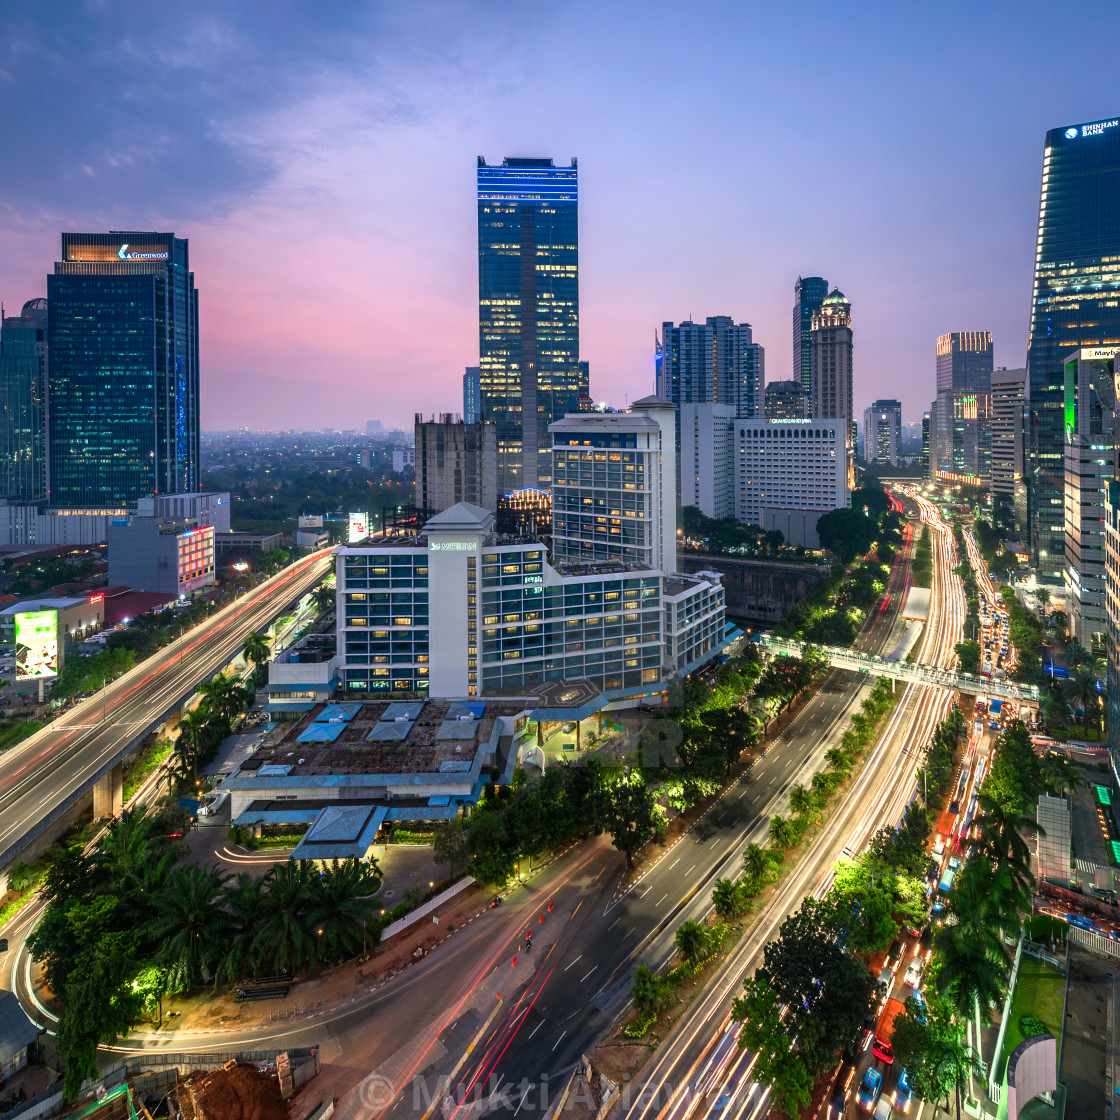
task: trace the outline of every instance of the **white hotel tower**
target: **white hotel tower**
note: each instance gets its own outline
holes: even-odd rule
[[[539,540],[496,535],[493,513],[462,502],[428,520],[420,534],[339,549],[336,556],[338,649],[343,654],[342,689],[353,696],[457,698],[524,695],[559,682],[581,682],[612,700],[660,694],[672,679],[716,655],[727,644],[723,586],[719,574],[676,575],[675,409],[669,401],[650,396],[634,403],[628,413],[570,414],[549,426],[553,441],[553,555]]]

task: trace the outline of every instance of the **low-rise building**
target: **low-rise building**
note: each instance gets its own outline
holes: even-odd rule
[[[337,654],[336,635],[332,634],[310,634],[268,663],[268,683],[263,690],[268,696],[266,711],[280,718],[298,718],[333,695],[340,683],[339,672],[343,658]]]
[[[109,529],[109,583],[131,587],[135,590],[184,597],[204,586],[216,582],[215,529],[211,525],[202,526],[194,519],[154,516],[135,516],[111,522]]]
[[[401,473],[407,469],[415,469],[415,448],[404,446],[398,446],[393,449],[392,457],[393,459],[393,471],[397,473]]]
[[[215,533],[216,556],[220,559],[226,554],[238,550],[259,550],[265,552],[282,547],[283,533],[260,533],[237,531]]]

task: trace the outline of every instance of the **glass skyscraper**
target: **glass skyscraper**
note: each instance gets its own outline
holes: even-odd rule
[[[1120,117],[1052,129],[1046,134],[1025,389],[1025,496],[1016,500],[1041,578],[1060,580],[1064,553],[1063,506],[1064,443],[1063,361],[1070,351],[1080,347],[1112,347],[1120,345]]]
[[[663,322],[658,365],[657,394],[677,405],[711,403],[729,405],[737,418],[756,418],[763,414],[763,395],[765,380],[765,349],[753,340],[753,330],[749,323],[737,323],[729,316],[712,316],[700,324],[689,320],[676,325],[669,321]]]
[[[993,367],[993,350],[991,334],[986,331],[950,332],[938,337],[936,347],[936,401],[937,477],[945,481],[977,486],[989,484],[991,476],[991,385]]]
[[[793,328],[792,373],[793,379],[799,381],[806,396],[812,407],[813,377],[813,353],[811,335],[813,314],[820,309],[822,303],[829,291],[827,281],[819,277],[799,277],[795,285],[795,302],[793,310]]]
[[[39,501],[45,496],[46,476],[45,408],[47,346],[47,304],[45,299],[39,298],[25,302],[19,315],[0,319],[0,496],[25,501]]]
[[[197,292],[189,266],[188,242],[169,233],[112,232],[105,234],[63,234],[61,258],[48,280],[49,323],[48,412],[49,500],[55,508],[122,509],[155,494],[199,490],[199,381]]]
[[[526,487],[551,488],[551,444],[547,425],[578,409],[581,380],[579,362],[578,227],[578,176],[575,158],[566,169],[545,158],[505,158],[500,166],[490,166],[479,156],[477,174],[481,419],[497,423],[499,496]]]

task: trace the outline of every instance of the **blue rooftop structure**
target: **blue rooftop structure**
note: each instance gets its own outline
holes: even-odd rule
[[[325,706],[322,712],[314,717],[315,722],[334,722],[338,721],[349,722],[358,712],[362,706],[360,702],[347,702],[343,703],[332,703]]]
[[[346,722],[341,721],[330,723],[313,722],[295,739],[296,743],[324,742],[334,742],[346,728]]]

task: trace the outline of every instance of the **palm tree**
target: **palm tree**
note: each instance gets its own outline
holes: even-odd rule
[[[770,840],[773,846],[780,849],[790,847],[796,842],[796,831],[792,822],[788,819],[776,814],[771,817],[769,825],[769,832]]]
[[[233,717],[244,709],[251,700],[252,694],[231,674],[222,673],[199,686],[197,691],[203,697],[199,706],[229,725]]]
[[[213,731],[208,713],[200,708],[181,716],[179,721],[178,732],[174,747],[182,773],[197,777],[197,765],[199,757],[211,744]]]
[[[751,842],[743,853],[743,866],[744,872],[749,879],[760,881],[768,866],[768,859],[764,848],[758,844]]]
[[[366,930],[378,908],[372,897],[380,889],[381,883],[375,862],[365,863],[353,858],[340,861],[336,859],[324,867],[319,878],[313,881],[312,892],[314,898],[308,920],[315,930],[318,941],[316,952],[319,959],[344,960],[354,956],[365,947]]]
[[[1087,784],[1076,763],[1066,755],[1051,752],[1043,759],[1041,765],[1041,773],[1045,791],[1052,796],[1064,796],[1066,790],[1074,791]]]
[[[312,604],[318,613],[323,614],[335,607],[336,603],[336,593],[334,587],[324,583],[315,588],[310,594]]]
[[[270,655],[270,640],[264,632],[252,632],[245,637],[244,650],[246,658],[259,668],[268,662]]]
[[[671,1001],[672,993],[670,985],[645,964],[640,964],[633,970],[631,994],[634,1004],[642,1014],[648,1015],[656,1013],[666,1008]]]
[[[1092,652],[1072,638],[1066,645],[1065,653],[1069,669],[1088,665],[1093,661]]]
[[[149,837],[150,830],[144,819],[144,806],[138,806],[126,810],[109,824],[105,835],[98,844],[93,856],[94,865],[115,883],[123,884],[126,890],[142,881],[146,866],[152,862],[153,846]]]
[[[730,921],[740,916],[745,908],[746,898],[743,884],[736,880],[721,878],[716,881],[712,894],[713,906],[719,916],[726,921]]]
[[[811,792],[800,784],[795,784],[789,791],[789,803],[791,811],[798,815],[805,815],[812,812],[815,808],[815,801]]]
[[[174,869],[157,897],[156,915],[148,924],[147,933],[160,944],[157,961],[168,969],[168,989],[198,987],[214,968],[226,943],[230,922],[230,916],[221,904],[226,876],[217,869],[207,869],[194,865]]]
[[[317,874],[312,864],[306,861],[289,860],[273,867],[265,877],[265,910],[267,920],[259,932],[254,949],[269,960],[276,971],[295,970],[305,964],[314,966],[317,948],[308,917],[316,901],[314,893]]]
[[[214,983],[216,988],[222,984],[232,986],[255,971],[257,960],[255,953],[257,937],[263,922],[265,907],[263,880],[240,872],[234,885],[227,887],[225,893],[225,905],[230,917],[230,929],[227,944],[214,969]]]
[[[1096,710],[1098,702],[1097,676],[1090,666],[1080,665],[1071,669],[1068,679],[1061,681],[1059,686],[1062,697],[1073,707],[1081,703],[1083,726],[1087,735],[1090,709]]]
[[[846,774],[851,770],[853,760],[846,751],[839,747],[828,749],[825,756],[825,761],[838,773]]]
[[[707,956],[710,948],[710,938],[706,928],[694,920],[687,920],[677,927],[675,934],[675,945],[686,963],[696,964]]]
[[[988,858],[995,864],[1009,863],[1025,871],[1028,881],[1033,881],[1030,871],[1030,846],[1022,835],[1023,831],[1035,824],[1033,818],[1026,814],[1017,813],[1014,809],[996,800],[987,794],[981,793],[978,800],[981,814],[977,822],[980,836],[977,848],[977,853]],[[1035,826],[1039,832],[1044,832],[1039,826]]]
[[[952,1007],[961,1021],[967,1021],[969,1015],[977,1013],[986,1018],[1003,999],[1008,963],[1003,953],[992,954],[989,938],[976,938],[974,928],[959,924],[940,926],[935,936],[935,944],[939,963],[934,975],[934,986]]]

